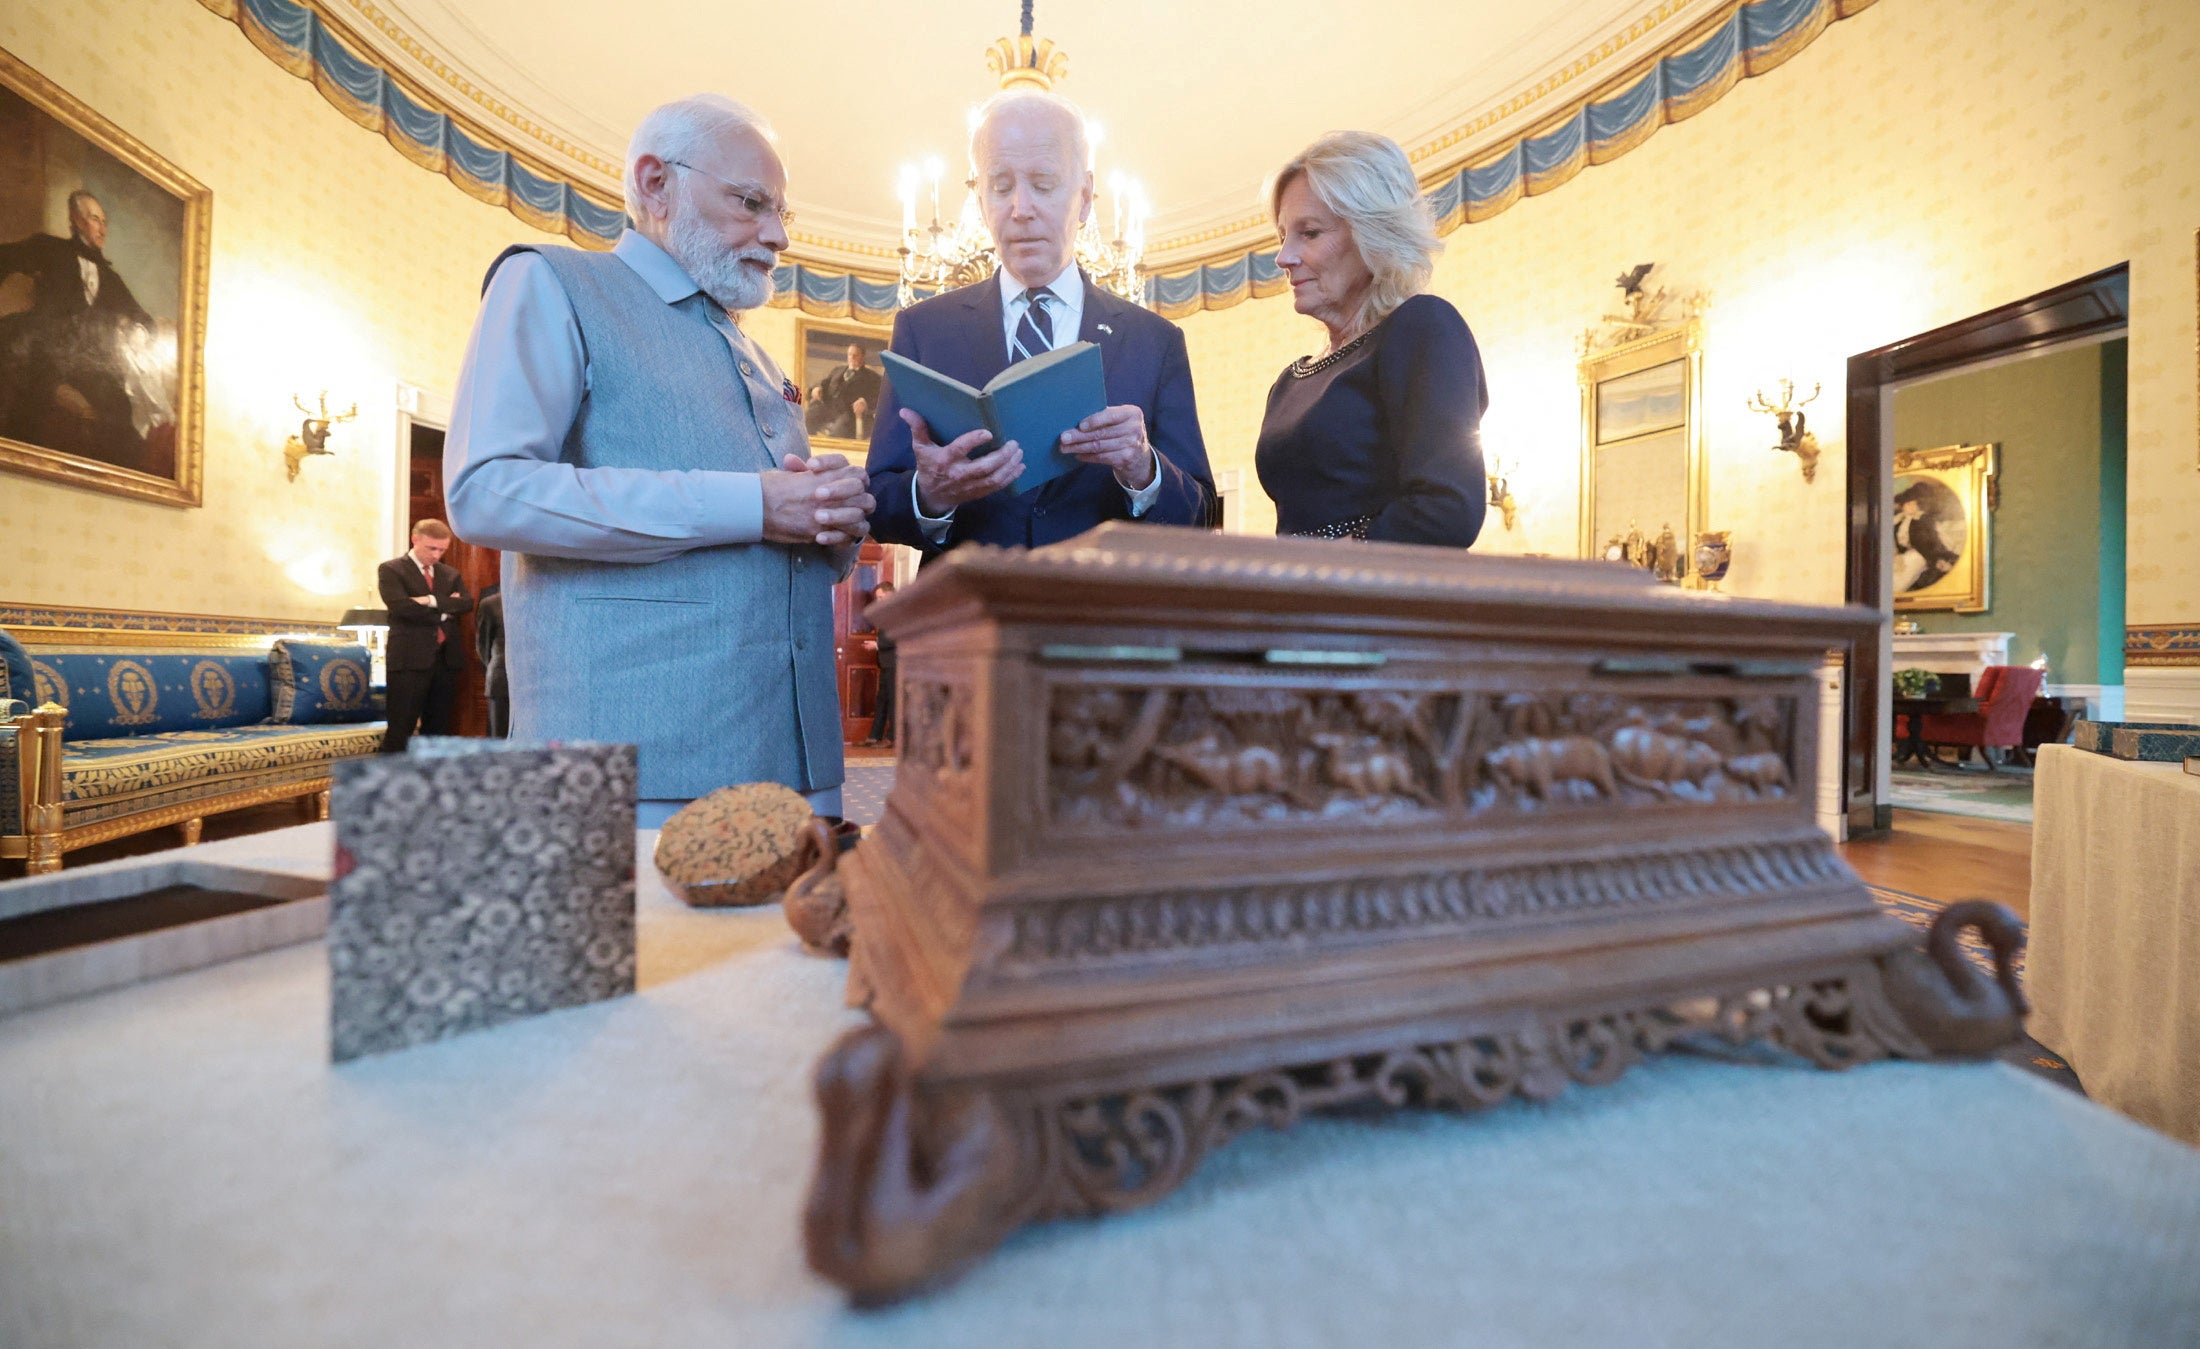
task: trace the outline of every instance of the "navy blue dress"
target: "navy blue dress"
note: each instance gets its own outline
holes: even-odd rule
[[[1256,450],[1256,468],[1263,487],[1277,505],[1279,534],[1306,534],[1464,547],[1476,540],[1486,509],[1487,491],[1478,426],[1488,401],[1478,349],[1463,316],[1447,301],[1424,293],[1410,298],[1333,361],[1300,375],[1300,364],[1285,370],[1271,390]]]

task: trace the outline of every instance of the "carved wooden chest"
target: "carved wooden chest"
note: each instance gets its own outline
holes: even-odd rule
[[[1629,567],[1117,525],[1036,552],[961,549],[876,613],[900,645],[905,743],[883,823],[841,866],[854,930],[850,997],[868,1003],[879,1028],[851,1033],[819,1068],[824,1150],[807,1223],[812,1263],[863,1298],[893,1297],[976,1257],[1025,1220],[1127,1208],[1167,1192],[1208,1149],[1247,1127],[1342,1103],[1479,1105],[1605,1080],[1684,1033],[1772,1038],[1826,1065],[2000,1043],[2017,1033],[2016,985],[1914,950],[1913,930],[1882,914],[1815,824],[1817,669],[1829,651],[1875,637],[1875,614],[1683,593]],[[2005,914],[1969,913],[1967,920],[2021,941]]]

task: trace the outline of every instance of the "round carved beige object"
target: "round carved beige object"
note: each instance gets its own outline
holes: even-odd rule
[[[662,825],[653,855],[658,870],[674,893],[694,907],[752,906],[777,900],[803,869],[806,829],[814,814],[803,795],[779,783],[749,783],[719,789],[684,806]]]

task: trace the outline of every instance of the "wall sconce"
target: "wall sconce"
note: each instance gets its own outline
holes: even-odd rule
[[[296,481],[301,463],[307,456],[333,454],[326,446],[332,426],[356,419],[358,412],[356,403],[346,412],[332,416],[328,409],[326,390],[318,395],[319,412],[307,408],[297,396],[293,395],[294,405],[306,415],[299,432],[289,437],[283,451],[289,481]]]
[[[1493,455],[1487,462],[1486,474],[1488,482],[1488,504],[1501,512],[1504,528],[1508,531],[1515,529],[1517,510],[1516,501],[1509,487],[1509,465],[1500,457]]]
[[[1806,431],[1806,418],[1801,408],[1819,395],[1823,386],[1814,384],[1812,393],[1799,403],[1794,401],[1794,382],[1783,378],[1779,381],[1780,395],[1778,405],[1773,404],[1760,390],[1749,403],[1749,410],[1772,414],[1776,420],[1779,438],[1775,450],[1793,453],[1797,456],[1806,483],[1813,483],[1820,449],[1814,434]]]

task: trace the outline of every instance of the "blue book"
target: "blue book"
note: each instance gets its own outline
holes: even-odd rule
[[[977,455],[1013,440],[1023,449],[1024,468],[1013,490],[1026,494],[1081,463],[1058,448],[1061,434],[1108,406],[1100,348],[1081,340],[1008,367],[980,390],[889,351],[882,354],[896,398],[924,419],[935,441],[942,445],[979,428],[990,432],[993,440],[973,453]]]

